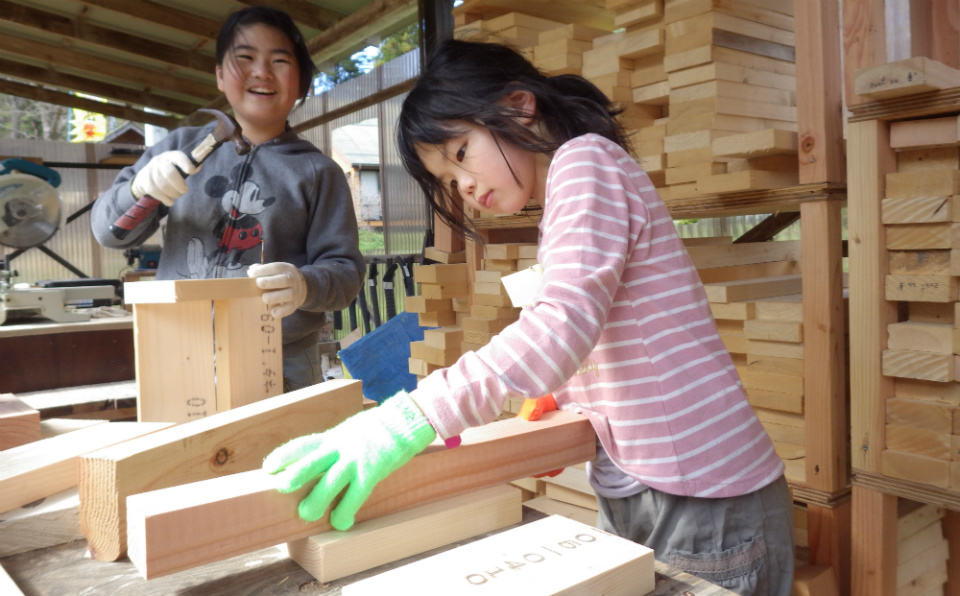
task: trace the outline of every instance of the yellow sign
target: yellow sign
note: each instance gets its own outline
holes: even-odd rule
[[[70,142],[98,142],[102,140],[106,133],[106,118],[101,114],[86,111],[74,108],[72,114],[70,137]]]

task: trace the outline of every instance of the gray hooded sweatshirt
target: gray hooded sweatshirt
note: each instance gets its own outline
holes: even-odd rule
[[[136,200],[131,191],[132,178],[157,154],[170,150],[181,150],[188,154],[213,130],[215,122],[203,127],[178,128],[145,152],[135,165],[122,169],[111,188],[97,199],[92,209],[91,222],[94,235],[103,246],[120,249],[139,246],[156,231],[166,216],[164,242],[157,273],[158,280],[246,277],[248,265],[261,262],[261,238],[264,263],[283,261],[297,266],[307,282],[307,301],[294,313],[282,319],[284,354],[292,354],[318,342],[318,331],[325,322],[325,312],[346,308],[360,291],[365,268],[358,244],[358,230],[350,190],[344,173],[334,161],[290,130],[275,139],[253,147],[248,155],[240,156],[229,141],[208,155],[199,171],[187,178],[188,192],[168,208],[162,204],[120,241],[109,228]]]

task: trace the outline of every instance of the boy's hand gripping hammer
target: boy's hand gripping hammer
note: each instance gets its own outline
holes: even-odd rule
[[[199,166],[210,153],[226,141],[231,141],[235,147],[238,155],[245,155],[251,150],[250,144],[243,138],[241,128],[233,117],[221,111],[213,109],[201,109],[197,111],[212,114],[218,121],[213,131],[194,148],[188,155],[195,165]],[[122,239],[162,203],[148,195],[144,195],[109,227],[116,239]]]

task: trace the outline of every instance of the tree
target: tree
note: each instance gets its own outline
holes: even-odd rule
[[[418,48],[419,44],[419,28],[417,24],[413,23],[406,28],[397,32],[383,40],[379,47],[379,54],[374,62],[374,66],[379,66],[410,51]]]
[[[61,106],[27,99],[12,95],[0,94],[0,138],[25,138],[51,140],[67,140],[68,124],[67,120],[68,108]]]

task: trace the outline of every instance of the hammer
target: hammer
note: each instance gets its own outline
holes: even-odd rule
[[[197,111],[212,114],[218,121],[213,131],[196,146],[188,155],[194,164],[199,166],[211,152],[228,140],[233,142],[238,155],[244,155],[250,152],[251,146],[242,136],[241,127],[234,118],[223,112],[213,109],[201,109]],[[143,195],[139,200],[110,226],[110,230],[117,239],[122,239],[162,203],[148,195]]]

